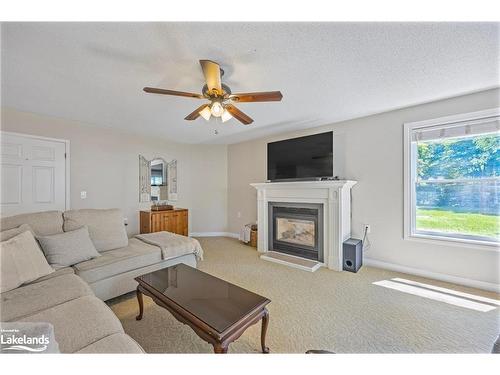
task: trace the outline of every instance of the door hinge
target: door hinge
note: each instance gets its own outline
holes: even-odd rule
[[[64,153],[64,157],[66,160],[67,156],[67,153]]]

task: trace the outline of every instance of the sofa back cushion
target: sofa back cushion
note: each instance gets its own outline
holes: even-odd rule
[[[0,293],[14,289],[25,283],[30,282],[54,272],[54,268],[50,267],[31,232],[26,231],[6,241],[0,242]]]
[[[87,226],[92,241],[97,251],[101,252],[118,248],[124,247],[128,245],[128,239],[123,220],[123,215],[120,209],[81,209],[79,210],[73,210],[65,211],[63,215],[64,219],[63,231],[71,231],[82,227]]]
[[[30,231],[33,235],[34,234],[31,228],[28,224],[22,224],[18,227],[6,230],[0,232],[0,241],[5,241],[16,236],[21,233],[26,231]]]
[[[87,226],[85,226],[75,230],[48,236],[37,236],[37,238],[48,262],[54,269],[58,269],[71,266],[84,261],[100,256],[89,236],[89,232]]]
[[[5,217],[0,220],[0,230],[3,231],[19,227],[22,224],[28,224],[31,228],[35,235],[49,235],[63,232],[63,216],[61,211],[46,211],[42,212],[21,214],[15,216]]]

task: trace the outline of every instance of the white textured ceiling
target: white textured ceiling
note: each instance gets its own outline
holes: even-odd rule
[[[118,128],[130,132],[153,135],[187,143],[231,143],[281,131],[311,127],[498,86],[499,82],[499,24],[493,23],[10,23],[2,25],[2,106],[75,120],[98,126]],[[223,80],[235,92],[281,90],[285,98],[279,103],[242,103],[237,106],[256,121],[250,126],[241,125],[234,119],[224,124],[206,121],[201,117],[193,122],[183,121],[184,117],[203,102],[196,99],[147,94],[142,91],[144,85],[184,91],[200,92],[204,82],[198,59],[211,59],[220,63],[226,73]],[[220,135],[213,135],[216,127]]]

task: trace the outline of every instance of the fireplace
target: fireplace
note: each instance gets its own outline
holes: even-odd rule
[[[269,232],[269,250],[280,252],[313,260],[323,262],[323,204],[297,203],[268,202],[269,222],[268,228]]]

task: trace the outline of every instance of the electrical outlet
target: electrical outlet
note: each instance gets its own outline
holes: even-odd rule
[[[365,230],[367,234],[371,232],[371,228],[370,224],[364,224],[364,232]]]
[[[81,191],[80,196],[81,194],[81,199],[86,199],[87,197],[87,192],[85,191]]]
[[[241,212],[237,212],[237,218],[241,218],[242,216]]]

